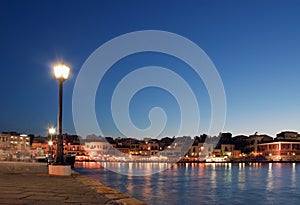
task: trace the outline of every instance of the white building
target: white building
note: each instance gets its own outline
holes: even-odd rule
[[[113,147],[107,142],[85,142],[84,148],[87,153],[88,154],[93,158],[96,160],[98,159],[100,160],[104,159],[110,155],[112,153],[110,152]]]
[[[14,151],[30,151],[30,137],[26,135],[22,134],[20,135],[11,135],[10,138],[10,149]]]

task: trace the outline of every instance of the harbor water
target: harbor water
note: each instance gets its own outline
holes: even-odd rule
[[[144,176],[137,176],[123,175],[109,170],[109,167],[119,168],[119,170],[136,168],[145,169],[149,169],[149,163],[113,163],[105,164],[106,169],[98,163],[91,162],[85,163],[76,163],[76,170],[81,173],[100,181],[106,185],[119,190],[143,201],[150,205],[213,204],[290,204],[300,204],[300,164],[294,163],[251,163],[247,164],[243,163],[196,163],[176,164],[161,172]],[[152,163],[150,167],[157,166],[162,166],[158,163]]]

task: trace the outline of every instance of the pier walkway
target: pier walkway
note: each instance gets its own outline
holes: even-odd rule
[[[67,177],[61,176],[52,176],[48,175],[48,169],[46,164],[40,163],[7,162],[0,162],[0,204],[28,204],[32,205],[45,204],[49,205],[70,204],[81,204],[118,205],[143,205],[145,203],[114,189],[107,187],[95,180],[79,174],[75,172],[72,172],[72,176]]]

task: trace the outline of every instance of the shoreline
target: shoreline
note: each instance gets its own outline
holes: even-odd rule
[[[177,164],[195,163],[198,164],[224,164],[228,163],[233,164],[244,164],[259,163],[263,164],[274,163],[300,163],[300,161],[242,161],[238,162],[234,161],[230,161],[228,162],[178,162]]]
[[[265,161],[253,160],[250,160],[246,161],[222,161],[218,162],[214,161],[210,162],[200,161],[180,161],[176,162],[160,161],[75,161],[75,166],[76,164],[77,163],[165,163],[176,164],[195,163],[203,164],[218,163],[256,163],[300,163],[300,160],[282,161]],[[75,167],[76,169],[76,166]]]

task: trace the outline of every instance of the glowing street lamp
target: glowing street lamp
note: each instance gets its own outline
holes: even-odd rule
[[[70,71],[70,69],[67,65],[63,64],[57,64],[59,65],[55,65],[54,68],[54,74],[57,80],[62,81],[64,81],[68,79]]]
[[[62,165],[66,164],[64,159],[63,152],[63,145],[62,126],[62,110],[63,90],[63,83],[68,79],[70,71],[70,69],[67,65],[63,64],[58,64],[54,66],[54,74],[59,83],[59,95],[58,114],[58,132],[57,141],[56,152],[56,156],[54,164],[58,165]]]
[[[48,143],[48,144],[50,148],[50,163],[54,162],[53,161],[53,136],[56,132],[56,129],[54,127],[50,127],[48,130],[48,132],[51,138],[49,142]]]
[[[55,134],[56,133],[56,129],[54,127],[50,127],[48,130],[48,131],[51,136]]]

